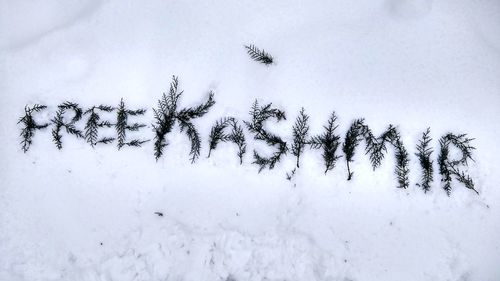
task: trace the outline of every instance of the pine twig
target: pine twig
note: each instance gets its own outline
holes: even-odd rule
[[[119,150],[124,146],[128,146],[139,147],[144,143],[150,140],[142,140],[134,139],[129,142],[126,142],[126,131],[137,131],[141,128],[145,127],[147,125],[143,124],[134,123],[131,125],[128,124],[128,115],[136,116],[145,114],[146,110],[144,109],[132,110],[126,109],[124,102],[122,98],[117,109],[117,120],[115,126],[116,131],[118,136],[116,141],[118,141],[117,146]]]
[[[418,158],[422,171],[421,182],[417,185],[422,187],[425,193],[430,191],[431,186],[430,184],[433,180],[433,174],[434,172],[433,161],[429,159],[433,151],[429,145],[432,140],[430,137],[430,128],[426,128],[428,129],[422,134],[422,138],[419,142],[417,146],[417,153],[415,154]]]
[[[225,142],[229,140],[229,135],[225,134],[224,135],[224,130],[228,125],[229,127],[230,118],[226,117],[216,121],[216,123],[212,128],[209,137],[209,152],[207,158],[209,158],[212,150],[216,149],[217,145],[221,142]]]
[[[238,125],[238,123],[235,118],[231,117],[226,117],[216,121],[216,124],[212,127],[211,132],[209,138],[209,152],[207,158],[209,158],[212,150],[216,149],[217,145],[221,142],[225,142],[230,141],[234,143],[238,146],[238,150],[237,155],[239,158],[241,165],[242,163],[242,158],[246,151],[246,145],[245,138],[242,127]],[[231,133],[229,134],[224,133],[224,129],[231,127]]]
[[[244,46],[247,50],[247,52],[252,59],[258,62],[268,65],[272,64],[274,61],[273,57],[268,53],[263,50],[261,50],[254,45],[246,45]]]
[[[263,141],[270,146],[278,148],[270,157],[264,157],[260,155],[254,150],[254,161],[253,163],[259,165],[259,173],[265,168],[273,169],[276,163],[280,161],[282,156],[287,154],[288,148],[287,143],[280,138],[280,137],[269,132],[263,128],[263,123],[270,118],[275,118],[278,122],[286,118],[285,113],[282,111],[271,107],[271,103],[264,106],[259,106],[257,99],[252,106],[250,113],[252,118],[251,122],[245,121],[244,122],[250,132],[254,133],[254,139]]]
[[[116,138],[105,137],[98,140],[98,129],[104,127],[111,127],[115,124],[112,124],[108,121],[100,121],[100,115],[95,110],[99,110],[107,112],[111,112],[115,109],[110,106],[101,105],[97,106],[94,106],[84,112],[84,115],[90,115],[85,126],[84,139],[93,147],[99,143],[107,144],[113,141]]]
[[[158,102],[158,108],[156,109],[153,108],[155,122],[152,126],[154,130],[155,134],[154,150],[154,154],[157,161],[163,154],[164,148],[169,144],[166,140],[166,135],[171,132],[175,122],[177,107],[177,102],[184,91],[179,91],[178,86],[178,78],[175,76],[173,76],[168,95],[165,93],[163,93],[162,97]]]
[[[238,156],[240,161],[240,166],[243,162],[243,157],[246,152],[246,142],[242,127],[237,123],[236,119],[232,119],[231,124],[232,130],[230,135],[229,136],[229,140],[236,144],[238,146],[238,150],[237,155]]]
[[[401,140],[400,134],[394,126],[390,125],[387,134],[387,139],[393,146],[396,152],[395,154],[396,162],[395,175],[397,176],[398,184],[398,188],[403,188],[405,189],[409,187],[409,155]],[[386,141],[384,138],[382,141]]]
[[[158,109],[153,109],[155,121],[155,124],[152,125],[155,132],[155,140],[154,147],[156,161],[162,156],[164,148],[168,145],[165,135],[171,132],[176,121],[180,122],[179,123],[181,133],[185,131],[191,142],[190,159],[193,164],[200,155],[201,147],[201,143],[199,134],[196,128],[192,122],[192,120],[204,116],[215,103],[214,97],[214,93],[210,91],[208,99],[204,103],[194,107],[185,108],[179,111],[177,109],[177,103],[183,92],[178,89],[178,78],[174,76],[173,77],[168,95],[164,93],[162,97],[158,102]]]
[[[62,136],[60,132],[62,128],[65,128],[67,133],[74,135],[78,138],[84,138],[83,132],[75,128],[75,123],[82,118],[83,112],[79,105],[75,103],[66,101],[62,104],[58,106],[58,110],[55,117],[51,121],[55,126],[52,131],[53,140],[59,150],[62,149]],[[64,115],[67,110],[72,110],[75,114],[68,123],[64,121]]]
[[[384,157],[384,153],[387,152],[387,148],[386,144],[389,143],[393,146],[396,152],[396,162],[395,175],[397,176],[399,188],[407,188],[409,185],[409,155],[401,140],[400,134],[394,126],[389,125],[388,129],[377,138],[376,139],[369,127],[364,123],[364,119],[356,119],[353,123],[346,134],[342,149],[345,152],[348,171],[348,180],[352,179],[353,173],[350,169],[349,163],[353,161],[355,149],[364,138],[366,144],[365,149],[365,153],[369,156],[372,167],[375,169],[380,166]]]
[[[322,148],[323,150],[322,156],[324,161],[325,167],[325,174],[336,166],[336,162],[341,156],[336,155],[339,144],[340,136],[335,134],[335,130],[339,127],[336,124],[337,118],[334,111],[330,117],[326,126],[324,126],[325,132],[321,135],[313,137],[308,142],[313,149],[318,149]]]
[[[475,188],[474,183],[471,177],[458,169],[459,164],[468,167],[468,159],[473,161],[472,152],[475,148],[470,143],[475,139],[468,138],[466,134],[457,135],[450,133],[448,133],[439,140],[440,146],[440,151],[438,158],[439,172],[441,176],[441,181],[444,183],[443,188],[450,197],[452,189],[451,184],[452,180],[452,176],[455,176],[457,180],[465,185],[465,187],[474,191],[479,194]],[[462,154],[461,158],[457,160],[449,160],[449,146],[452,144],[460,150]]]
[[[292,129],[293,131],[293,142],[291,148],[292,155],[296,156],[296,167],[299,168],[300,157],[303,152],[305,147],[307,143],[307,140],[309,129],[308,121],[309,117],[305,112],[304,108],[302,108],[298,116]]]
[[[180,131],[183,132],[186,128],[186,134],[191,142],[191,148],[190,152],[191,158],[191,163],[194,163],[199,156],[201,152],[201,143],[199,134],[197,130],[190,120],[201,117],[206,114],[209,110],[215,103],[214,97],[214,93],[210,92],[206,102],[193,108],[185,108],[180,111],[176,114],[176,118],[179,122],[180,126]]]
[[[350,163],[353,162],[354,157],[355,153],[355,149],[364,138],[366,143],[365,150],[365,154],[368,154],[370,156],[370,160],[374,169],[379,165],[381,160],[384,155],[380,156],[381,149],[384,149],[378,145],[377,139],[373,135],[371,131],[368,126],[364,124],[364,119],[356,119],[351,125],[345,137],[344,142],[342,146],[342,150],[345,154],[346,162],[348,170],[348,180],[352,179],[354,172],[350,168]]]
[[[48,106],[35,104],[31,107],[26,105],[24,109],[25,115],[19,119],[17,123],[22,123],[24,126],[21,131],[20,135],[22,139],[20,143],[22,147],[23,152],[26,153],[31,145],[35,130],[39,130],[48,127],[49,123],[39,124],[35,121],[33,117],[33,113],[43,111]]]

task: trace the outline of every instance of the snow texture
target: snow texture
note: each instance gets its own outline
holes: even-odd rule
[[[0,156],[0,281],[68,280],[103,281],[154,280],[220,280],[224,281],[277,280],[427,280],[500,281],[500,145],[500,2],[492,0],[462,1],[404,0],[258,1],[38,1],[0,0]],[[250,106],[255,99],[287,111],[287,121],[266,123],[267,128],[290,143],[293,123],[302,106],[310,116],[312,135],[319,134],[332,111],[336,111],[342,138],[353,120],[362,116],[377,136],[390,124],[397,125],[410,155],[410,188],[397,190],[392,149],[375,172],[359,147],[353,164],[354,180],[346,181],[347,169],[343,158],[325,175],[320,151],[306,149],[292,181],[284,179],[296,162],[290,154],[272,170],[258,173],[258,166],[251,164],[253,148],[264,153],[267,148],[245,130],[249,148],[240,166],[235,144],[221,143],[208,160],[208,135],[214,122],[225,115],[248,121]],[[172,75],[177,75],[184,92],[180,107],[198,105],[213,89],[217,103],[207,115],[194,121],[202,137],[202,155],[194,165],[189,162],[189,140],[175,128],[167,137],[169,145],[157,163],[154,158],[152,141],[139,148],[123,147],[119,152],[115,143],[92,147],[83,140],[63,133],[64,146],[60,152],[51,141],[50,129],[36,132],[30,150],[24,154],[19,143],[20,124],[16,124],[26,104],[44,104],[49,107],[36,116],[38,122],[47,122],[53,117],[59,104],[69,99],[87,108],[101,104],[117,106],[121,97],[131,109],[148,108],[144,116],[131,116],[129,120],[149,125],[129,136],[152,139],[153,107],[168,88]],[[448,132],[465,133],[474,138],[474,160],[467,171],[476,182],[479,196],[454,180],[451,197],[446,196],[436,172],[431,191],[425,194],[416,184],[421,176],[415,146],[426,127],[431,127],[434,165],[438,151],[438,139]],[[251,60],[243,46],[253,44],[274,56],[274,64],[267,66]],[[114,129],[102,129],[102,134],[114,137]],[[112,112],[101,116],[108,121],[116,117]],[[76,125],[83,130],[83,120]]]

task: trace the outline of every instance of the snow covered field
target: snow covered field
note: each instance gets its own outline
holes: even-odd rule
[[[145,280],[212,280],[233,281],[258,280],[333,280],[349,281],[380,280],[425,280],[500,281],[500,166],[500,0],[457,0],[205,1],[112,1],[0,0],[0,281],[62,280],[108,281]],[[310,116],[311,134],[320,134],[332,110],[339,116],[338,132],[343,138],[353,119],[363,117],[377,136],[390,124],[397,125],[410,155],[410,188],[398,190],[394,172],[394,156],[390,149],[379,169],[373,171],[360,145],[353,164],[354,178],[347,182],[347,169],[343,158],[325,175],[320,151],[307,149],[291,182],[284,177],[295,166],[295,159],[290,153],[272,170],[259,171],[252,161],[252,151],[269,149],[245,130],[248,146],[242,166],[237,158],[235,144],[221,143],[208,159],[208,136],[215,121],[224,116],[250,121],[249,109],[256,98],[261,104],[270,103],[286,112],[287,121],[265,123],[268,128],[290,143],[292,139],[292,126],[302,106]],[[45,104],[49,107],[36,116],[38,122],[49,122],[63,101],[77,102],[85,108],[101,104],[117,106],[122,97],[131,109],[147,108],[144,116],[131,117],[132,122],[147,123],[147,127],[129,135],[153,140],[153,110],[162,94],[168,90],[172,75],[178,76],[183,91],[180,107],[195,106],[207,98],[209,90],[214,90],[216,103],[206,115],[194,121],[202,137],[201,157],[192,165],[189,159],[190,142],[177,126],[167,137],[169,143],[162,158],[155,162],[152,140],[139,148],[125,147],[118,151],[115,143],[92,147],[83,140],[63,133],[64,148],[59,151],[52,141],[51,128],[36,132],[28,153],[22,152],[19,120],[25,105]],[[440,137],[448,132],[469,134],[476,148],[468,172],[476,183],[478,195],[454,180],[450,198],[442,188],[436,162]],[[431,192],[425,193],[417,186],[421,173],[415,146],[427,127],[431,128],[435,172]],[[275,63],[269,67],[251,60],[244,49],[245,44],[254,44],[275,56]],[[114,135],[113,129],[102,129],[103,135]],[[102,117],[112,121],[114,113]],[[83,130],[84,120],[76,124]]]

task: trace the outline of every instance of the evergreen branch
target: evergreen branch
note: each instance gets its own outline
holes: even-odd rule
[[[99,105],[97,108],[100,110],[107,112],[112,112],[115,108],[111,106],[103,105]]]
[[[187,135],[191,141],[191,161],[193,162],[199,157],[201,145],[198,133],[191,121],[193,119],[201,117],[206,114],[211,107],[215,104],[213,92],[210,92],[206,102],[196,107],[185,108],[177,112],[177,108],[178,100],[183,92],[178,90],[178,81],[177,77],[173,76],[173,80],[170,85],[170,90],[168,95],[164,93],[162,97],[158,102],[158,109],[153,109],[155,122],[152,126],[155,132],[155,140],[154,147],[156,161],[162,156],[164,148],[169,144],[166,141],[166,134],[171,132],[176,120],[179,121],[180,127],[180,131],[182,132],[186,129]]]
[[[252,106],[250,113],[252,120],[249,122],[244,120],[244,124],[246,125],[250,132],[254,133],[254,139],[265,141],[270,146],[275,146],[279,149],[273,153],[271,157],[261,157],[254,149],[254,162],[252,163],[259,165],[259,172],[266,168],[273,169],[276,163],[280,161],[281,157],[287,153],[288,149],[287,143],[278,136],[268,132],[263,128],[263,123],[271,117],[276,118],[278,122],[281,120],[286,119],[285,113],[282,111],[271,107],[271,103],[264,106],[259,106],[257,99]]]
[[[355,154],[355,149],[359,144],[361,140],[359,136],[358,126],[354,125],[358,122],[363,122],[363,120],[361,119],[357,119],[351,126],[347,132],[342,147],[343,153],[344,151],[347,166],[348,170],[348,180],[352,180],[353,172],[350,171],[350,167],[349,163],[352,162]]]
[[[339,127],[336,125],[337,117],[333,111],[330,117],[326,126],[324,126],[325,131],[322,135],[316,136],[312,138],[308,142],[313,149],[318,149],[322,148],[323,150],[322,156],[325,164],[325,174],[334,168],[337,160],[341,157],[336,154],[339,146],[339,142],[340,136],[336,135],[335,130]]]
[[[282,120],[286,120],[285,112],[275,108],[272,108],[272,102],[264,106],[259,106],[258,100],[255,100],[252,106],[250,113],[252,120],[251,122],[245,121],[244,122],[249,130],[257,135],[259,140],[263,140],[267,138],[267,132],[263,128],[263,123],[270,118],[276,118],[278,122]]]
[[[85,126],[84,138],[93,148],[97,143],[102,143],[106,144],[115,139],[109,140],[111,138],[105,138],[106,140],[105,142],[101,141],[98,141],[98,129],[104,127],[108,127],[114,126],[110,122],[106,120],[104,121],[100,121],[100,115],[95,110],[99,110],[107,112],[111,112],[115,109],[110,106],[101,105],[97,106],[94,106],[84,112],[84,115],[90,114]]]
[[[293,131],[293,143],[291,146],[292,155],[296,156],[296,167],[299,168],[299,163],[300,157],[304,150],[304,148],[307,143],[306,139],[307,139],[309,128],[308,122],[309,116],[305,112],[303,107],[300,112],[292,129]]]
[[[109,128],[114,126],[116,125],[111,123],[107,120],[106,120],[104,121],[103,121],[99,123],[98,124],[99,127],[105,127]]]
[[[117,145],[119,150],[120,148],[124,146],[125,142],[126,134],[127,118],[128,120],[127,114],[124,103],[123,98],[121,98],[117,111],[117,120],[115,126],[116,131],[118,136],[117,137],[118,144]]]
[[[130,131],[137,131],[141,128],[146,127],[146,125],[144,124],[135,123],[131,125],[126,125],[125,128]]]
[[[263,50],[258,49],[255,45],[246,45],[244,46],[247,50],[247,52],[252,59],[258,62],[268,65],[272,64],[274,60],[272,56],[268,53]]]
[[[237,144],[238,148],[237,157],[238,155],[240,162],[240,166],[243,162],[243,157],[246,152],[246,144],[245,137],[243,132],[243,128],[239,125],[238,125],[237,121],[233,118],[231,122],[231,124],[232,130],[230,135],[229,136],[229,140]]]
[[[372,132],[366,124],[364,124],[364,119],[356,119],[353,123],[346,134],[345,140],[342,149],[345,152],[348,171],[348,180],[352,179],[353,174],[350,170],[350,164],[353,160],[355,149],[364,138],[366,144],[365,148],[365,152],[369,157],[373,170],[380,166],[382,161],[384,158],[384,154],[387,150],[386,143],[391,143],[396,152],[396,164],[395,173],[397,177],[399,185],[397,186],[400,188],[407,188],[409,185],[409,170],[408,166],[409,162],[409,155],[401,140],[399,133],[395,127],[391,125],[389,125],[388,129],[377,138],[375,138]]]
[[[157,161],[163,154],[163,150],[168,144],[166,140],[166,134],[170,133],[175,123],[175,118],[177,107],[177,103],[183,91],[179,92],[178,85],[178,78],[175,76],[173,76],[168,95],[165,93],[163,93],[162,97],[158,102],[158,108],[153,110],[154,114],[155,122],[152,126],[155,133],[154,154]]]
[[[67,101],[57,107],[61,108],[65,110],[68,109],[72,109],[75,113],[74,117],[72,118],[71,122],[74,123],[78,121],[82,118],[83,112],[81,108],[80,108],[78,104],[71,102]]]
[[[126,131],[137,131],[141,128],[145,127],[145,124],[141,124],[135,123],[131,125],[128,124],[128,116],[130,115],[134,116],[139,115],[143,115],[146,111],[145,109],[133,110],[126,109],[124,103],[123,98],[120,101],[117,112],[117,121],[115,127],[117,134],[118,149],[121,149],[124,145],[137,147],[150,140],[133,140],[129,142],[126,142]]]
[[[180,131],[183,132],[186,128],[186,133],[191,142],[191,149],[190,153],[191,157],[191,161],[193,164],[200,155],[201,145],[200,137],[198,132],[190,120],[204,116],[215,103],[214,96],[214,92],[210,91],[208,99],[204,103],[197,106],[193,108],[193,107],[184,108],[177,113],[174,113],[174,117],[179,121],[180,127]]]
[[[387,141],[391,143],[396,151],[395,158],[396,158],[396,162],[395,175],[397,176],[398,184],[398,188],[403,188],[405,189],[409,187],[409,155],[401,140],[401,137],[398,131],[391,124],[389,128],[390,133],[389,133]]]
[[[451,163],[448,163],[450,166],[452,172],[455,176],[458,181],[464,184],[466,188],[470,189],[476,192],[477,195],[479,195],[479,192],[475,189],[474,185],[475,186],[473,181],[472,178],[463,171],[460,171],[456,166]]]
[[[396,138],[399,139],[399,134],[396,129],[393,125],[389,125],[388,129],[379,137],[375,139],[371,133],[367,141],[367,151],[369,154],[371,163],[374,170],[381,165],[382,161],[384,158],[384,153],[388,151],[385,143],[390,142],[394,144],[393,142]]]
[[[33,118],[32,114],[35,112],[39,112],[48,107],[44,105],[40,105],[36,104],[31,107],[26,105],[24,111],[25,109],[25,115],[20,118],[17,123],[22,123],[24,126],[21,131],[20,135],[22,139],[20,143],[22,147],[23,152],[26,153],[29,149],[29,148],[32,143],[32,139],[34,135],[35,130],[39,129],[43,129],[47,127],[49,123],[42,124],[38,124]]]
[[[268,167],[269,170],[273,169],[275,166],[280,160],[282,156],[282,155],[286,154],[286,149],[283,144],[279,144],[279,149],[273,153],[270,157],[264,157],[260,155],[254,150],[254,162],[251,163],[253,164],[257,164],[259,167],[259,174],[264,168]]]
[[[253,164],[257,164],[259,167],[259,173],[268,165],[270,161],[266,158],[261,157],[255,150],[253,152],[254,162],[251,163]]]
[[[110,143],[115,140],[115,138],[109,137],[104,137],[102,138],[96,142],[96,144],[101,143],[106,144]]]
[[[379,154],[383,148],[382,147],[378,147],[378,143],[371,131],[364,123],[364,119],[356,119],[352,124],[346,134],[342,149],[344,153],[346,158],[346,162],[348,170],[348,180],[351,180],[354,172],[351,172],[350,168],[350,164],[353,160],[355,153],[355,149],[364,138],[366,144],[365,149],[365,153],[369,155],[371,163],[374,168],[378,166],[381,160],[381,156]]]
[[[228,118],[226,117],[216,121],[216,123],[211,129],[211,131],[209,137],[209,152],[207,158],[209,158],[212,150],[216,149],[217,146],[219,142],[225,142],[229,140],[229,135],[224,134],[224,130],[229,124],[231,119],[233,118]]]
[[[184,91],[179,91],[178,86],[179,82],[178,81],[178,77],[174,76],[173,75],[172,80],[172,81],[170,85],[169,94],[164,101],[166,102],[165,105],[168,111],[175,113],[177,109],[177,104],[178,100],[182,94],[183,92]]]
[[[409,155],[401,140],[401,137],[398,131],[393,125],[389,125],[388,129],[379,137],[376,139],[366,125],[362,126],[365,136],[365,140],[367,143],[366,150],[370,157],[373,169],[375,169],[380,166],[382,161],[384,158],[384,154],[387,150],[386,143],[390,143],[394,147],[396,162],[395,172],[398,182],[398,188],[402,188],[406,189],[409,185]]]
[[[439,174],[440,172],[441,177],[441,181],[444,183],[443,188],[446,192],[449,197],[451,194],[451,181],[452,181],[448,158],[449,158],[449,140],[446,139],[446,137],[442,137],[439,141],[440,145],[440,152],[438,156]]]
[[[84,134],[73,125],[80,120],[83,114],[82,110],[78,104],[66,101],[62,104],[58,106],[58,110],[55,117],[51,121],[55,126],[52,131],[53,140],[59,150],[62,149],[62,136],[60,133],[60,129],[65,128],[67,133],[74,135],[79,138],[85,138]],[[73,110],[75,114],[69,122],[65,123],[63,116],[68,109]]]
[[[472,157],[472,152],[476,148],[470,145],[470,144],[474,139],[469,138],[468,139],[466,134],[455,135],[450,133],[446,135],[447,139],[460,150],[462,154],[462,158],[458,160],[452,161],[452,164],[456,165],[459,164],[468,165],[467,160],[469,159],[473,161],[474,161]]]
[[[129,142],[124,143],[124,145],[135,147],[141,147],[142,145],[143,144],[151,140],[141,140],[135,139]]]
[[[127,115],[135,116],[140,115],[141,115],[145,114],[146,110],[147,109],[139,109],[137,110],[126,110]]]
[[[56,126],[52,131],[53,141],[56,145],[56,146],[60,151],[62,148],[62,137],[59,132],[60,132],[61,125],[56,125]]]
[[[452,178],[452,174],[456,177],[458,181],[462,183],[468,188],[478,193],[474,188],[474,184],[471,177],[458,169],[458,165],[468,166],[467,158],[473,160],[472,156],[472,152],[475,148],[470,143],[473,139],[466,137],[466,134],[456,135],[448,133],[439,140],[440,146],[440,151],[438,158],[439,172],[441,176],[441,181],[444,183],[443,188],[450,197],[452,188],[451,186]],[[449,160],[449,147],[451,143],[458,148],[462,153],[462,157],[457,160]]]
[[[175,112],[165,111],[161,111],[161,105],[158,110],[154,109],[153,108],[155,121],[156,123],[152,125],[155,133],[154,152],[155,157],[157,161],[163,154],[163,150],[168,144],[166,141],[166,135],[171,132],[175,122]]]
[[[210,90],[209,96],[206,102],[194,108],[190,107],[182,109],[177,115],[177,118],[186,122],[192,119],[201,117],[207,113],[211,107],[215,104],[214,97],[214,93]]]
[[[422,138],[419,142],[417,146],[417,151],[418,151],[415,155],[418,157],[420,165],[423,171],[422,173],[421,182],[418,186],[421,186],[425,193],[430,190],[430,184],[433,180],[433,176],[434,170],[433,165],[433,161],[430,160],[430,157],[433,151],[429,146],[431,140],[430,135],[430,128],[426,128],[428,129],[422,134]]]
[[[84,137],[87,142],[93,147],[96,145],[98,136],[98,122],[100,118],[100,116],[93,110],[95,108],[91,108],[93,109],[91,111],[86,111],[85,114],[90,114],[90,115],[85,126],[85,133]]]
[[[72,134],[78,137],[79,138],[84,138],[82,131],[78,130],[74,125],[75,124],[67,124],[63,127],[65,127],[66,131],[68,134]]]
[[[190,157],[191,163],[194,163],[197,158],[199,157],[201,149],[201,142],[199,134],[194,125],[190,122],[186,122],[182,120],[180,120],[179,119],[180,123],[181,132],[185,130],[186,130],[186,134],[191,142],[191,148],[190,152],[191,158]]]

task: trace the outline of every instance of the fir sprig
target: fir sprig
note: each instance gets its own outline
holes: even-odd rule
[[[199,134],[191,120],[202,116],[206,114],[211,107],[215,104],[213,92],[210,92],[208,98],[206,102],[196,107],[192,108],[191,107],[183,109],[176,114],[176,118],[179,122],[181,133],[185,130],[187,135],[191,142],[191,148],[190,153],[191,157],[190,159],[193,164],[199,156],[201,152],[201,143]]]
[[[246,152],[246,142],[242,126],[240,126],[236,120],[237,119],[233,119],[231,122],[231,126],[232,130],[229,136],[229,140],[234,143],[238,146],[238,150],[237,155],[238,156],[240,161],[240,166],[243,162],[243,157]]]
[[[475,187],[474,183],[471,177],[463,171],[460,171],[456,166],[452,165],[451,164],[450,168],[452,172],[455,176],[458,181],[465,185],[466,188],[473,190],[477,194],[479,195],[479,193],[475,188]]]
[[[383,134],[381,140],[378,142],[382,143],[388,141],[392,144],[395,150],[396,165],[395,172],[398,182],[398,188],[403,188],[405,189],[409,187],[409,155],[401,140],[400,134],[394,126],[390,125],[387,131]]]
[[[221,142],[225,142],[229,140],[229,135],[225,134],[224,132],[225,128],[229,126],[229,123],[232,118],[228,117],[226,117],[216,121],[216,123],[211,129],[211,131],[209,137],[209,152],[207,158],[209,158],[212,150],[216,149],[217,145]]]
[[[422,171],[421,182],[417,185],[422,187],[425,193],[430,191],[431,185],[430,185],[433,180],[433,172],[434,174],[433,161],[429,159],[432,153],[433,153],[433,149],[429,145],[432,140],[430,136],[430,128],[426,128],[428,129],[422,134],[422,138],[417,145],[417,151],[419,151],[415,154],[418,158]]]
[[[285,113],[279,109],[273,108],[271,103],[264,106],[259,106],[257,99],[252,106],[250,113],[252,118],[251,122],[245,121],[244,122],[250,132],[254,133],[254,139],[265,141],[270,146],[277,147],[277,150],[269,157],[264,157],[260,155],[254,150],[253,157],[254,155],[254,162],[252,163],[259,165],[259,173],[265,168],[273,169],[276,163],[280,161],[282,156],[286,154],[288,150],[287,143],[278,136],[267,131],[263,128],[263,123],[270,118],[275,118],[278,122],[282,120],[286,119]]]
[[[128,117],[129,115],[133,116],[142,115],[147,111],[144,109],[132,110],[126,109],[124,102],[122,97],[118,106],[117,111],[117,120],[115,124],[115,128],[117,133],[117,146],[119,150],[124,146],[129,146],[140,147],[141,145],[150,140],[142,140],[134,139],[128,142],[126,140],[126,131],[137,131],[141,128],[145,127],[147,125],[138,123],[128,124]]]
[[[181,132],[185,132],[191,142],[190,159],[193,164],[200,155],[201,147],[200,135],[191,120],[201,117],[206,114],[215,103],[214,97],[214,93],[210,92],[207,100],[202,104],[195,107],[190,107],[177,111],[177,105],[178,101],[183,92],[178,90],[178,78],[174,76],[170,86],[170,90],[168,95],[164,93],[162,97],[158,102],[158,108],[154,110],[155,124],[152,125],[155,132],[155,143],[154,145],[156,161],[160,158],[163,153],[164,148],[169,144],[166,141],[166,134],[171,132],[176,120],[179,122],[180,130]]]
[[[291,148],[292,155],[296,156],[296,167],[299,168],[300,157],[303,152],[306,145],[308,141],[307,140],[309,129],[308,121],[309,117],[305,112],[305,108],[302,108],[298,116],[292,129],[293,131],[293,142]]]
[[[451,185],[453,175],[457,180],[465,185],[465,187],[474,191],[479,194],[474,185],[473,179],[458,168],[459,165],[468,166],[468,161],[469,159],[473,161],[472,152],[475,148],[470,143],[475,139],[468,138],[466,134],[457,135],[450,133],[448,133],[439,140],[440,146],[440,151],[438,158],[439,171],[441,176],[441,181],[444,182],[443,188],[450,197],[452,188]],[[461,159],[453,160],[449,160],[449,147],[451,143],[460,150],[462,155]]]
[[[211,151],[215,149],[220,142],[225,142],[230,141],[234,143],[238,146],[238,150],[237,155],[242,165],[243,157],[246,151],[246,145],[245,138],[242,127],[238,125],[238,123],[235,118],[231,117],[226,117],[216,121],[216,124],[212,127],[209,138],[209,153],[207,158],[211,156]],[[223,131],[230,126],[231,130],[230,134],[227,134]]]
[[[244,46],[247,50],[247,52],[252,59],[258,62],[268,65],[272,64],[274,61],[273,57],[268,53],[263,50],[261,50],[254,45],[246,45]]]
[[[22,147],[23,152],[26,153],[31,145],[35,130],[45,129],[50,123],[39,124],[35,121],[33,117],[33,113],[42,111],[44,109],[48,106],[36,104],[31,107],[26,105],[24,109],[25,115],[18,120],[17,124],[22,123],[24,126],[21,131],[20,135],[22,139],[20,143]]]
[[[398,188],[403,188],[405,189],[409,187],[409,155],[401,140],[400,132],[391,124],[385,132],[375,139],[370,132],[367,142],[367,153],[369,153],[373,169],[375,169],[380,166],[383,159],[384,159],[384,155],[387,151],[386,143],[391,144],[395,150],[396,163],[395,172],[398,182]]]
[[[116,139],[109,137],[104,137],[98,140],[98,129],[104,127],[111,127],[115,125],[106,120],[104,121],[100,121],[100,115],[95,111],[99,110],[107,112],[111,112],[115,109],[113,107],[104,105],[100,105],[98,106],[94,106],[84,112],[84,115],[90,114],[86,124],[85,129],[84,137],[87,142],[93,147],[100,143],[107,144]]]
[[[194,163],[197,158],[199,157],[201,148],[201,142],[199,134],[195,127],[193,123],[179,120],[180,130],[182,132],[185,130],[188,137],[191,143],[191,147],[190,152],[191,158],[190,156],[191,163]]]
[[[350,169],[350,164],[353,160],[355,153],[355,149],[364,138],[366,143],[365,150],[365,154],[368,154],[373,167],[377,167],[380,163],[382,156],[379,155],[382,147],[378,147],[378,143],[368,126],[364,124],[364,119],[356,119],[351,125],[345,137],[344,142],[342,146],[342,151],[344,152],[346,160],[348,172],[348,180],[351,180],[354,173]]]
[[[154,114],[155,122],[152,126],[155,132],[154,154],[157,161],[163,154],[163,150],[169,144],[166,140],[166,134],[170,133],[175,123],[176,112],[178,99],[182,95],[183,91],[179,92],[178,85],[178,78],[174,76],[170,85],[170,89],[168,95],[165,93],[163,93],[162,97],[158,102],[158,109],[153,109]]]
[[[317,149],[323,148],[322,156],[324,161],[325,167],[325,174],[330,170],[332,170],[335,166],[336,162],[341,156],[336,155],[339,144],[340,136],[335,133],[335,131],[338,127],[337,123],[336,125],[337,118],[334,111],[330,117],[326,126],[324,126],[325,132],[321,135],[313,137],[308,141],[312,148]]]
[[[385,155],[384,155],[387,151],[386,143],[390,143],[396,148],[399,146],[395,142],[400,139],[399,133],[395,127],[391,123],[387,130],[381,134],[377,139],[370,133],[369,139],[367,141],[367,153],[369,154],[371,163],[374,170],[380,166]]]
[[[96,144],[100,144],[100,143],[104,144],[108,144],[115,140],[115,138],[111,137],[104,137],[102,138],[96,142]]]
[[[143,144],[149,141],[150,140],[142,140],[134,139],[128,142],[125,142],[124,145],[128,146],[137,147],[141,147],[142,145]]]
[[[407,188],[409,185],[409,155],[401,140],[400,134],[394,126],[389,125],[388,129],[377,138],[373,134],[369,127],[364,123],[364,119],[356,119],[353,123],[346,134],[342,149],[345,153],[348,171],[348,180],[352,179],[353,172],[351,172],[349,162],[350,164],[353,160],[355,149],[359,144],[361,140],[366,140],[365,153],[369,156],[372,167],[375,169],[380,166],[387,148],[386,144],[390,142],[396,151],[396,164],[395,173],[398,180],[398,188]]]
[[[179,111],[176,116],[179,121],[183,121],[188,122],[192,119],[198,118],[201,117],[207,113],[208,113],[209,109],[215,104],[214,98],[214,94],[211,90],[209,93],[209,96],[206,102],[195,107],[191,107],[185,108]]]
[[[60,132],[63,126],[68,134],[74,135],[78,138],[84,138],[83,133],[75,127],[75,123],[82,118],[83,112],[79,105],[75,103],[66,101],[62,104],[58,106],[58,110],[55,117],[51,121],[55,126],[52,131],[53,140],[56,145],[58,149],[62,149],[62,136]],[[69,122],[64,122],[64,115],[67,110],[72,110],[75,114]]]

